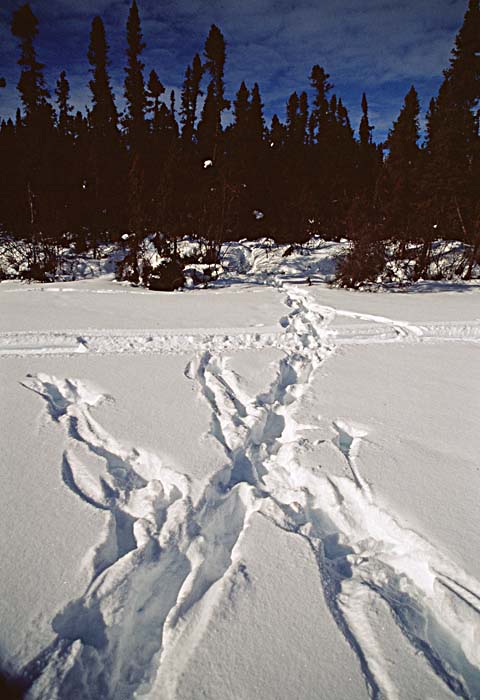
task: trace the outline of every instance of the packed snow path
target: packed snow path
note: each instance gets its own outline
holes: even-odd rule
[[[319,466],[310,468],[301,462],[305,426],[296,423],[295,413],[317,370],[339,344],[461,341],[480,342],[480,324],[414,324],[377,316],[336,310],[317,304],[303,288],[280,287],[290,311],[281,321],[282,332],[163,335],[146,332],[112,333],[2,334],[0,352],[10,354],[154,352],[197,353],[185,366],[185,375],[196,385],[211,413],[211,434],[221,447],[226,460],[198,497],[193,495],[189,479],[140,447],[129,446],[103,428],[94,417],[92,409],[109,398],[79,379],[63,379],[41,373],[25,378],[24,386],[44,397],[50,417],[66,431],[69,445],[59,466],[65,486],[91,507],[108,513],[109,525],[104,539],[91,554],[92,579],[83,595],[69,604],[52,622],[57,639],[24,669],[31,684],[29,698],[75,699],[177,698],[176,685],[190,655],[208,633],[210,617],[222,600],[249,585],[249,575],[242,561],[242,539],[254,513],[307,542],[316,556],[324,596],[335,622],[357,656],[371,698],[401,700],[402,694],[391,678],[391,668],[373,635],[371,612],[379,599],[388,607],[397,626],[417,654],[422,655],[445,689],[445,697],[480,698],[480,584],[419,534],[402,526],[400,519],[382,509],[359,469],[357,457],[369,430],[340,417],[333,423],[334,442],[346,466],[345,476],[336,476]],[[250,398],[224,359],[224,350],[271,347],[284,351],[270,389]],[[357,320],[353,326],[331,326],[340,316]]]
[[[292,338],[288,334],[272,329],[246,332],[242,329],[229,328],[217,332],[207,329],[191,329],[183,332],[151,330],[84,330],[40,332],[36,331],[0,332],[0,356],[41,356],[52,355],[67,356],[79,354],[179,354],[192,355],[200,346],[213,353],[232,352],[244,349],[261,349],[271,347],[289,350]],[[325,340],[329,339],[336,345],[376,344],[410,342],[436,343],[441,342],[469,341],[480,343],[480,321],[458,322],[423,322],[414,324],[372,315],[325,308],[325,313],[367,322],[363,323],[337,325],[326,334]],[[289,323],[287,317],[281,322]]]

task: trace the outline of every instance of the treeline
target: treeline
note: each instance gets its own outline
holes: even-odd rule
[[[196,54],[186,70],[179,105],[173,92],[168,96],[156,70],[147,71],[141,57],[145,47],[137,3],[133,0],[126,27],[125,110],[119,115],[109,76],[108,44],[101,17],[92,20],[88,52],[91,104],[86,114],[74,111],[70,103],[70,86],[64,70],[58,78],[53,94],[48,90],[35,49],[38,21],[27,3],[13,13],[11,29],[19,44],[20,79],[17,85],[22,105],[15,118],[0,122],[0,227],[9,235],[30,240],[34,252],[39,246],[73,244],[79,252],[129,233],[130,257],[123,273],[135,282],[142,278],[141,247],[145,237],[156,232],[159,247],[176,256],[175,239],[186,234],[206,238],[215,257],[223,240],[269,236],[279,242],[303,242],[313,235],[351,239],[353,248],[339,271],[343,283],[352,285],[378,275],[385,265],[387,245],[398,258],[413,257],[412,277],[427,276],[435,238],[464,241],[468,253],[459,263],[458,273],[469,278],[480,251],[480,147],[478,102],[480,97],[480,0],[470,0],[437,96],[431,100],[426,119],[426,138],[420,145],[418,95],[412,86],[384,144],[374,144],[365,93],[362,100],[362,117],[356,137],[346,108],[323,68],[315,64],[309,76],[311,91],[294,92],[288,99],[284,122],[276,114],[267,127],[259,86],[242,83],[231,103],[225,94],[226,41],[216,25],[211,26],[202,55]],[[225,128],[223,116],[231,109],[231,124]]]

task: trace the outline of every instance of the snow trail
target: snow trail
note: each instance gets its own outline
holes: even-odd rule
[[[282,334],[244,334],[236,345],[225,333],[200,344],[200,351],[186,366],[185,375],[195,382],[211,414],[211,435],[222,447],[226,461],[194,503],[187,477],[172,470],[151,452],[122,444],[95,420],[94,409],[109,397],[82,382],[39,374],[26,380],[24,385],[45,398],[51,418],[64,428],[70,442],[61,466],[64,483],[90,506],[104,511],[107,521],[104,540],[92,554],[92,578],[83,596],[57,615],[52,625],[58,638],[24,670],[31,681],[30,698],[175,698],[177,680],[208,629],[212,614],[233,587],[250,585],[241,558],[241,542],[253,513],[258,512],[279,527],[306,539],[315,554],[327,603],[339,629],[357,655],[371,698],[400,698],[381,648],[376,642],[371,615],[377,601],[385,602],[397,627],[445,685],[458,697],[471,700],[480,698],[480,585],[439,550],[377,505],[373,491],[360,472],[357,458],[368,430],[341,417],[332,424],[333,440],[350,473],[339,477],[317,467],[303,466],[300,447],[306,439],[294,415],[318,368],[342,342],[415,342],[428,339],[480,340],[480,332],[465,333],[460,327],[421,325],[331,309],[314,302],[306,290],[280,284],[289,312],[281,321]],[[248,397],[222,357],[223,350],[268,346],[281,348],[284,354],[270,388],[253,397]],[[119,338],[136,339],[129,351],[145,351],[139,335],[109,336],[109,352],[121,351]],[[337,315],[373,321],[374,326],[330,327]],[[82,456],[84,450],[101,461],[103,468],[96,473]],[[170,350],[177,353],[181,344],[177,336]],[[92,352],[92,341],[83,337],[83,346]],[[16,339],[9,346],[22,350]]]
[[[293,335],[283,332],[290,323],[289,316],[280,319],[280,326],[248,331],[241,328],[225,328],[220,331],[211,329],[186,329],[181,332],[166,329],[108,330],[28,331],[0,332],[0,356],[9,357],[89,354],[98,355],[135,354],[194,355],[199,349],[217,354],[248,349],[259,350],[270,347],[289,351]],[[367,322],[353,325],[338,325],[329,329],[324,338],[337,346],[364,344],[466,342],[480,343],[480,321],[456,322],[435,322],[427,321],[414,324],[382,317],[319,306],[326,319],[337,317],[345,317]],[[311,312],[304,309],[305,319]]]
[[[282,320],[290,349],[280,364],[278,375],[267,396],[258,397],[248,406],[241,404],[234,382],[228,380],[215,359],[208,355],[200,364],[204,396],[212,408],[212,432],[224,447],[232,463],[232,474],[252,484],[263,500],[259,511],[281,527],[307,538],[318,559],[326,597],[337,623],[357,654],[373,697],[393,697],[386,664],[367,624],[371,601],[366,591],[370,591],[386,602],[396,623],[409,641],[427,660],[434,671],[457,696],[471,699],[480,697],[480,631],[478,618],[472,620],[466,607],[458,609],[458,599],[467,600],[471,611],[471,597],[480,594],[480,586],[426,540],[401,525],[375,503],[374,496],[358,470],[356,458],[367,430],[338,419],[332,427],[337,434],[335,443],[348,464],[353,478],[325,476],[317,469],[304,468],[296,454],[296,447],[303,438],[294,417],[295,406],[305,392],[316,368],[333,351],[328,326],[336,315],[333,310],[316,304],[301,290],[287,288],[287,303],[293,311]],[[451,577],[457,600],[441,589]],[[377,322],[399,328],[401,323],[378,317]],[[470,591],[468,599],[459,595],[459,589]],[[408,324],[408,334],[421,335]]]

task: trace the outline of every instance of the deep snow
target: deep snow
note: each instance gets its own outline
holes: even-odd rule
[[[480,298],[478,285],[420,284],[411,292],[368,294],[328,288],[322,281],[330,275],[334,244],[327,244],[313,257],[274,258],[260,246],[230,249],[231,271],[210,289],[167,294],[131,289],[105,278],[48,285],[0,284],[0,451],[0,498],[3,527],[0,575],[0,654],[2,670],[30,684],[29,699],[200,698],[246,700],[328,697],[335,700],[480,698],[480,536],[478,531],[480,383]]]

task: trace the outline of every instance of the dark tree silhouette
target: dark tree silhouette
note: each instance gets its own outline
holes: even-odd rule
[[[62,71],[56,85],[55,93],[58,110],[58,127],[60,134],[65,136],[71,132],[72,124],[72,117],[71,112],[73,108],[69,102],[70,96],[70,86],[66,76],[66,72]]]
[[[474,110],[478,104],[480,96],[480,10],[478,0],[470,0],[463,24],[456,38],[449,67],[444,73],[444,79],[435,102],[431,103],[428,120],[427,158],[423,183],[424,194],[422,212],[426,227],[433,237],[432,225],[435,226],[435,234],[446,238],[453,237],[466,239],[472,243],[472,251],[465,275],[470,277],[474,261],[480,247],[480,212],[479,203],[480,187],[479,183],[480,167],[478,120]]]
[[[48,107],[47,101],[49,93],[46,87],[43,72],[44,65],[38,62],[33,42],[38,33],[38,21],[27,2],[14,12],[11,26],[12,34],[20,40],[21,54],[18,64],[22,67],[18,87],[25,112],[25,120],[31,120],[37,117],[42,108]]]
[[[165,88],[161,82],[155,70],[151,70],[149,75],[146,106],[146,110],[152,113],[152,130],[154,133],[158,133],[160,126],[160,98],[165,92]]]
[[[91,238],[95,249],[100,235],[119,228],[126,221],[125,204],[127,198],[125,191],[127,175],[125,160],[122,155],[118,125],[119,120],[108,71],[108,46],[102,20],[98,16],[93,18],[88,51],[88,59],[91,66],[92,78],[89,83],[92,96],[92,107],[89,113],[89,125],[88,160],[82,185],[84,196],[83,210],[90,212],[85,222],[87,227],[91,232]]]
[[[88,59],[91,66],[92,78],[88,84],[92,93],[92,108],[89,114],[89,119],[95,134],[102,138],[111,138],[113,132],[117,132],[118,116],[111,87],[108,71],[108,49],[103,22],[99,16],[93,18],[88,53]]]
[[[378,187],[384,219],[383,225],[386,236],[394,237],[402,241],[402,256],[406,242],[417,239],[417,231],[415,226],[416,214],[416,209],[418,205],[418,180],[420,176],[420,150],[418,145],[419,135],[419,119],[420,107],[417,93],[413,85],[406,96],[398,118],[390,131],[385,145],[388,150],[388,155],[380,178]]]
[[[205,70],[211,75],[211,81],[209,85],[206,100],[207,104],[202,114],[202,121],[204,122],[203,133],[208,135],[208,139],[213,139],[213,148],[215,152],[216,150],[219,138],[222,132],[222,112],[230,107],[229,101],[225,99],[224,70],[226,58],[226,49],[224,37],[219,29],[216,25],[212,25],[204,46],[205,66]]]
[[[198,98],[203,94],[200,89],[200,86],[203,74],[203,69],[200,57],[197,52],[193,60],[192,66],[188,66],[185,73],[185,78],[182,89],[181,98],[181,111],[180,109],[182,128],[182,137],[184,141],[188,143],[192,142],[195,131]]]
[[[139,149],[143,145],[145,137],[145,114],[147,103],[143,74],[144,65],[141,61],[140,57],[145,47],[143,40],[138,9],[136,0],[133,0],[129,13],[127,24],[127,65],[125,71],[124,95],[126,99],[127,109],[125,120],[130,148]]]

